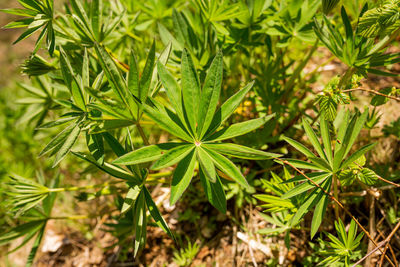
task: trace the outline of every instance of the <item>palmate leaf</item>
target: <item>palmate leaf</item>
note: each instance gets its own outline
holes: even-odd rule
[[[306,200],[304,202],[298,209],[298,210],[291,220],[291,224],[292,226],[297,225],[297,224],[304,216],[307,212],[308,212],[316,205],[321,201],[323,201],[323,199],[326,194],[320,189],[319,188],[315,188],[308,196]],[[332,177],[331,177],[327,179],[321,184],[321,186],[324,190],[329,192],[332,182]],[[321,218],[316,218],[319,216],[323,216],[323,214],[317,214],[315,219],[317,219],[317,220],[316,224],[315,222],[313,228],[318,228],[319,226],[318,221],[319,223],[322,221]],[[317,211],[321,212],[321,209]]]
[[[19,0],[18,2],[26,9],[5,9],[0,11],[15,15],[26,17],[27,18],[14,22],[12,22],[5,26],[5,28],[27,27],[27,30],[20,35],[14,43],[15,44],[27,38],[32,35],[36,32],[42,29],[36,42],[33,54],[35,54],[39,48],[40,43],[46,35],[46,40],[49,53],[52,56],[54,52],[56,42],[52,23],[54,10],[53,4],[53,0]]]
[[[220,210],[226,210],[222,204],[222,198],[216,200],[214,194],[222,190],[218,184],[217,168],[224,174],[226,178],[231,179],[246,187],[249,186],[245,178],[234,164],[222,154],[239,158],[261,160],[279,157],[280,155],[233,144],[220,144],[219,141],[230,139],[257,129],[271,119],[275,115],[270,115],[236,124],[221,130],[217,131],[223,123],[235,110],[254,84],[249,84],[232,96],[217,110],[217,105],[220,93],[222,76],[222,54],[218,53],[214,59],[208,71],[202,88],[194,65],[188,52],[184,50],[182,54],[181,70],[182,74],[181,87],[164,65],[158,62],[157,67],[159,77],[175,112],[165,107],[153,98],[149,99],[147,104],[143,108],[146,115],[155,122],[161,128],[184,141],[180,143],[171,143],[152,145],[135,150],[119,157],[113,163],[121,165],[129,165],[155,161],[150,169],[157,170],[177,164],[172,180],[170,203],[174,205],[189,185],[194,173],[194,167],[198,161],[204,179],[209,180],[202,183],[205,188],[207,198],[219,202],[212,204]],[[137,78],[134,78],[134,83],[137,84]]]
[[[68,153],[71,149],[75,143],[81,131],[80,124],[84,117],[79,117],[76,121],[71,123],[62,131],[49,142],[46,146],[39,154],[39,157],[51,152],[51,155],[56,155],[55,159],[53,163],[53,167],[55,167]]]
[[[294,197],[311,189],[315,188],[314,184],[307,180],[303,183],[291,189],[281,196],[282,199],[288,199]],[[316,184],[320,184],[332,175],[328,174],[330,173],[313,173],[308,175]]]

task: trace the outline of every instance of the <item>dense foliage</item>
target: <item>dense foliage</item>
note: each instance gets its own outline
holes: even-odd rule
[[[263,234],[281,236],[290,249],[290,232],[306,228],[310,239],[318,237],[312,259],[304,258],[303,265],[350,266],[371,252],[366,243],[381,251],[382,260],[394,266],[397,252],[387,253],[393,233],[381,244],[353,208],[368,197],[345,197],[346,193],[365,190],[368,194],[391,192],[398,201],[398,162],[377,163],[372,156],[376,143],[370,133],[380,124],[385,136],[400,138],[399,120],[381,126],[379,108],[400,100],[400,90],[393,85],[375,90],[367,87],[368,80],[399,77],[394,67],[400,60],[400,55],[393,46],[400,31],[400,1],[353,1],[311,0],[218,0],[135,1],[70,0],[63,4],[47,0],[18,0],[21,7],[2,11],[22,18],[9,23],[4,28],[23,28],[17,43],[29,37],[37,40],[31,55],[20,68],[31,80],[18,86],[27,93],[17,101],[27,107],[18,122],[34,128],[33,132],[25,132],[21,140],[48,140],[37,153],[42,163],[33,165],[37,170],[35,177],[24,177],[27,172],[13,173],[0,169],[9,177],[3,179],[5,228],[0,238],[0,245],[6,245],[21,237],[23,241],[18,248],[33,238],[34,242],[26,266],[32,265],[49,220],[75,220],[81,216],[53,216],[52,211],[58,206],[57,196],[67,192],[77,192],[76,201],[87,201],[106,196],[114,211],[108,218],[109,231],[117,237],[117,244],[130,248],[135,258],[146,244],[147,225],[152,222],[176,240],[152,194],[156,185],[170,188],[170,206],[177,204],[193,184],[200,182],[202,190],[200,195],[221,213],[246,207],[247,203],[255,203],[263,209],[263,217],[271,227],[263,230]],[[57,172],[61,164],[61,169],[93,177],[77,187]],[[188,249],[175,253],[176,261],[188,266],[200,247],[190,243]],[[390,203],[384,202],[384,210],[391,214],[391,229],[398,230],[399,210],[389,211]],[[336,62],[333,76],[325,75],[322,68],[331,62]],[[226,204],[229,198],[237,199],[231,206]],[[367,98],[358,97],[358,91],[366,93]],[[2,133],[8,127],[0,125]]]

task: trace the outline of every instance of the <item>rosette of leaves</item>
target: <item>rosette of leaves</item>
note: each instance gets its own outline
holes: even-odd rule
[[[266,221],[275,226],[276,227],[270,227],[259,230],[258,233],[268,235],[275,235],[285,233],[285,244],[289,249],[290,245],[290,232],[292,228],[291,219],[296,212],[298,206],[304,201],[305,195],[299,195],[295,197],[287,199],[282,198],[283,195],[295,187],[295,183],[291,181],[292,177],[288,170],[285,167],[282,178],[273,172],[271,172],[271,180],[263,179],[261,181],[265,190],[265,194],[257,194],[253,196],[264,203],[258,206],[264,209],[263,212],[270,212],[271,216],[261,213],[261,217]]]
[[[14,43],[14,44],[29,37],[30,36],[41,29],[42,29],[36,42],[33,54],[35,54],[38,49],[41,42],[45,37],[50,55],[52,55],[55,49],[55,34],[53,28],[53,14],[54,10],[53,5],[54,5],[53,0],[17,0],[24,8],[3,9],[2,12],[20,16],[25,18],[7,24],[4,28],[27,28],[27,30],[22,33]]]
[[[177,164],[175,171],[172,178],[170,203],[174,205],[189,185],[194,174],[197,161],[199,165],[199,175],[207,197],[211,204],[222,212],[226,212],[226,201],[220,178],[216,170],[217,169],[244,187],[248,186],[247,181],[236,165],[224,156],[231,156],[244,159],[263,160],[279,156],[276,154],[270,153],[231,143],[221,143],[219,142],[245,134],[261,126],[274,116],[271,115],[235,124],[219,129],[235,110],[252,86],[252,82],[233,95],[216,110],[220,94],[223,68],[222,53],[217,54],[210,67],[202,87],[192,60],[187,51],[183,49],[181,64],[181,88],[164,65],[158,62],[158,73],[169,100],[175,109],[174,111],[160,104],[154,98],[152,101],[154,105],[145,105],[144,110],[147,116],[151,118],[161,128],[182,140],[182,142],[151,145],[133,151],[116,159],[113,163],[127,165],[145,163],[155,161],[150,170],[159,170]]]
[[[368,114],[368,109],[360,115],[354,115],[351,119],[349,110],[344,115],[342,119],[338,117],[333,124],[339,124],[334,146],[332,146],[330,124],[325,118],[325,114],[321,113],[319,130],[321,135],[322,145],[316,134],[307,120],[303,120],[303,127],[308,138],[318,155],[316,155],[304,145],[292,139],[285,137],[284,139],[297,150],[307,157],[308,161],[293,159],[287,159],[286,161],[296,168],[312,170],[313,172],[306,174],[314,183],[313,183],[301,175],[296,176],[292,181],[302,182],[285,193],[281,198],[286,199],[295,197],[304,193],[306,197],[299,207],[292,219],[292,225],[296,225],[306,213],[315,207],[311,225],[311,238],[315,235],[324,217],[330,198],[325,192],[330,192],[335,177],[348,168],[364,155],[368,151],[373,148],[374,144],[366,145],[349,155],[350,151],[366,121]],[[316,183],[321,187],[315,187]]]
[[[284,4],[276,2],[270,9],[271,13],[271,18],[268,22],[266,31],[267,35],[278,36],[281,38],[276,46],[280,47],[287,47],[294,38],[303,42],[315,42],[316,37],[313,31],[313,26],[312,17],[314,16],[321,4],[319,0],[308,0],[306,1],[285,1]]]
[[[323,44],[338,58],[347,65],[363,74],[372,73],[379,75],[396,76],[396,75],[389,72],[378,69],[379,68],[400,62],[400,53],[388,53],[384,54],[389,36],[383,38],[380,42],[376,43],[374,38],[367,38],[360,34],[359,24],[357,23],[354,31],[350,20],[344,7],[342,7],[341,12],[342,21],[344,26],[345,35],[343,35],[338,28],[333,25],[325,15],[323,15],[323,23],[318,22],[318,20],[314,18],[315,24],[314,31]],[[363,13],[369,8],[366,4],[358,17],[362,17]]]
[[[327,248],[319,252],[326,257],[317,265],[332,266],[336,263],[344,263],[344,266],[351,266],[351,262],[361,257],[360,242],[364,235],[363,231],[357,236],[357,226],[354,220],[352,220],[349,227],[347,231],[345,226],[343,222],[339,219],[338,221],[335,221],[335,227],[338,237],[336,237],[328,232],[327,235],[330,241],[326,242]]]
[[[57,193],[49,191],[53,188],[57,187],[59,183],[59,175],[57,175],[51,180],[49,188],[45,185],[44,178],[40,173],[38,176],[38,182],[18,176],[13,176],[8,183],[9,191],[7,193],[10,197],[10,209],[17,212],[18,219],[22,223],[10,229],[4,233],[0,234],[0,244],[1,246],[9,244],[18,240],[22,240],[17,246],[7,253],[12,253],[27,244],[30,240],[34,239],[33,244],[27,259],[26,267],[32,266],[36,254],[38,250],[44,234],[47,222],[51,218],[51,213]]]

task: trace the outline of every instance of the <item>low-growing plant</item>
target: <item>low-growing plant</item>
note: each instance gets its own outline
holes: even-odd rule
[[[344,195],[360,188],[369,194],[382,184],[390,184],[392,190],[399,187],[394,176],[385,179],[383,175],[399,166],[393,162],[382,173],[367,154],[375,147],[370,131],[380,126],[383,106],[392,101],[399,101],[397,88],[392,86],[376,90],[364,86],[371,76],[398,78],[394,64],[400,62],[400,54],[389,49],[400,33],[400,1],[356,1],[342,5],[333,0],[245,0],[133,1],[71,0],[56,4],[51,0],[17,0],[22,7],[2,10],[23,18],[7,24],[5,28],[25,28],[15,43],[32,36],[38,36],[31,55],[22,65],[22,72],[30,77],[31,82],[18,84],[28,96],[17,101],[27,107],[19,122],[33,127],[32,136],[44,146],[39,155],[44,170],[31,179],[10,172],[5,184],[8,214],[14,215],[15,221],[0,237],[0,245],[9,244],[24,236],[17,249],[35,237],[26,265],[32,265],[49,220],[78,220],[106,214],[52,215],[52,209],[57,206],[56,195],[67,192],[76,192],[76,201],[92,201],[103,196],[111,205],[106,224],[108,231],[116,237],[115,245],[126,245],[134,238],[131,253],[137,258],[146,244],[148,224],[157,225],[175,241],[174,232],[164,218],[154,188],[169,187],[169,207],[190,205],[178,201],[193,183],[201,184],[204,198],[221,213],[227,213],[234,223],[241,226],[239,212],[256,203],[267,213],[260,216],[274,228],[261,229],[258,233],[284,238],[287,249],[292,246],[290,232],[306,230],[311,239],[319,235],[321,245],[315,255],[322,255],[319,264],[342,264],[346,266],[372,252],[359,247],[363,241],[382,253],[381,259],[395,266],[395,252],[387,253],[393,233],[382,244],[359,217]],[[201,247],[190,243],[174,253],[174,263],[183,266],[190,265]],[[76,186],[71,177],[62,180],[55,170],[61,169],[65,175],[73,163],[73,171],[91,175],[87,185]],[[330,80],[321,82],[322,68],[334,60],[338,61]],[[398,120],[382,127],[384,134],[399,137]],[[363,113],[356,108],[359,104],[357,91],[370,94],[370,108],[362,101]],[[196,214],[190,220],[193,224],[203,214],[188,211],[181,214]],[[311,210],[313,214],[309,229],[307,215]],[[337,237],[330,233],[334,221]],[[361,141],[363,130],[368,131],[366,139]],[[392,210],[391,217],[400,217]],[[330,241],[323,240],[324,232]]]

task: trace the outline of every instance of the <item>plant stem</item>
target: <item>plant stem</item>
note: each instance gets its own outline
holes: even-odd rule
[[[86,215],[73,215],[69,216],[59,216],[49,217],[49,219],[58,220],[76,220],[87,219],[91,218],[90,216]]]
[[[335,198],[338,199],[339,199],[338,185],[338,181],[337,176],[335,173],[333,176],[334,193]],[[335,216],[337,220],[340,218],[339,215],[339,206],[336,202],[335,205]]]
[[[107,182],[102,184],[90,185],[78,187],[77,186],[61,188],[48,188],[49,192],[61,192],[78,191],[92,189],[106,187],[110,185],[117,184],[122,182],[124,181],[114,181],[112,182]]]
[[[289,80],[285,85],[284,89],[284,93],[281,99],[281,102],[286,100],[288,96],[289,93],[293,87],[295,82],[300,75],[302,70],[303,70],[311,58],[314,53],[317,49],[319,40],[317,39],[313,46],[310,50],[308,54],[304,60],[298,65],[291,76]]]
[[[378,249],[382,254],[383,252],[382,248],[381,250],[381,245],[377,245],[379,244],[372,238],[370,234],[364,227],[354,216],[337,198],[323,188],[313,180],[309,177],[302,171],[289,162],[285,160],[283,160],[279,158],[274,158],[274,159],[282,162],[282,163],[287,165],[291,167],[304,177],[323,192],[330,197],[331,200],[335,202],[338,206],[344,210],[346,214],[350,216],[351,218],[360,228],[372,242],[375,246],[375,250],[377,250]],[[396,267],[394,264],[386,254],[385,257],[390,264],[394,267]]]
[[[350,67],[344,74],[341,78],[338,84],[339,91],[340,90],[345,88],[342,87],[345,87],[351,79],[352,75],[355,73],[356,69],[352,67]]]
[[[137,121],[136,126],[143,141],[146,146],[150,145],[150,144],[144,132],[142,127],[141,126],[139,122],[138,123]]]
[[[384,94],[374,90],[365,88],[356,88],[352,89],[342,90],[342,92],[346,92],[359,91],[363,91],[373,93],[373,94],[386,97],[400,102],[400,98],[398,97],[393,96]]]

